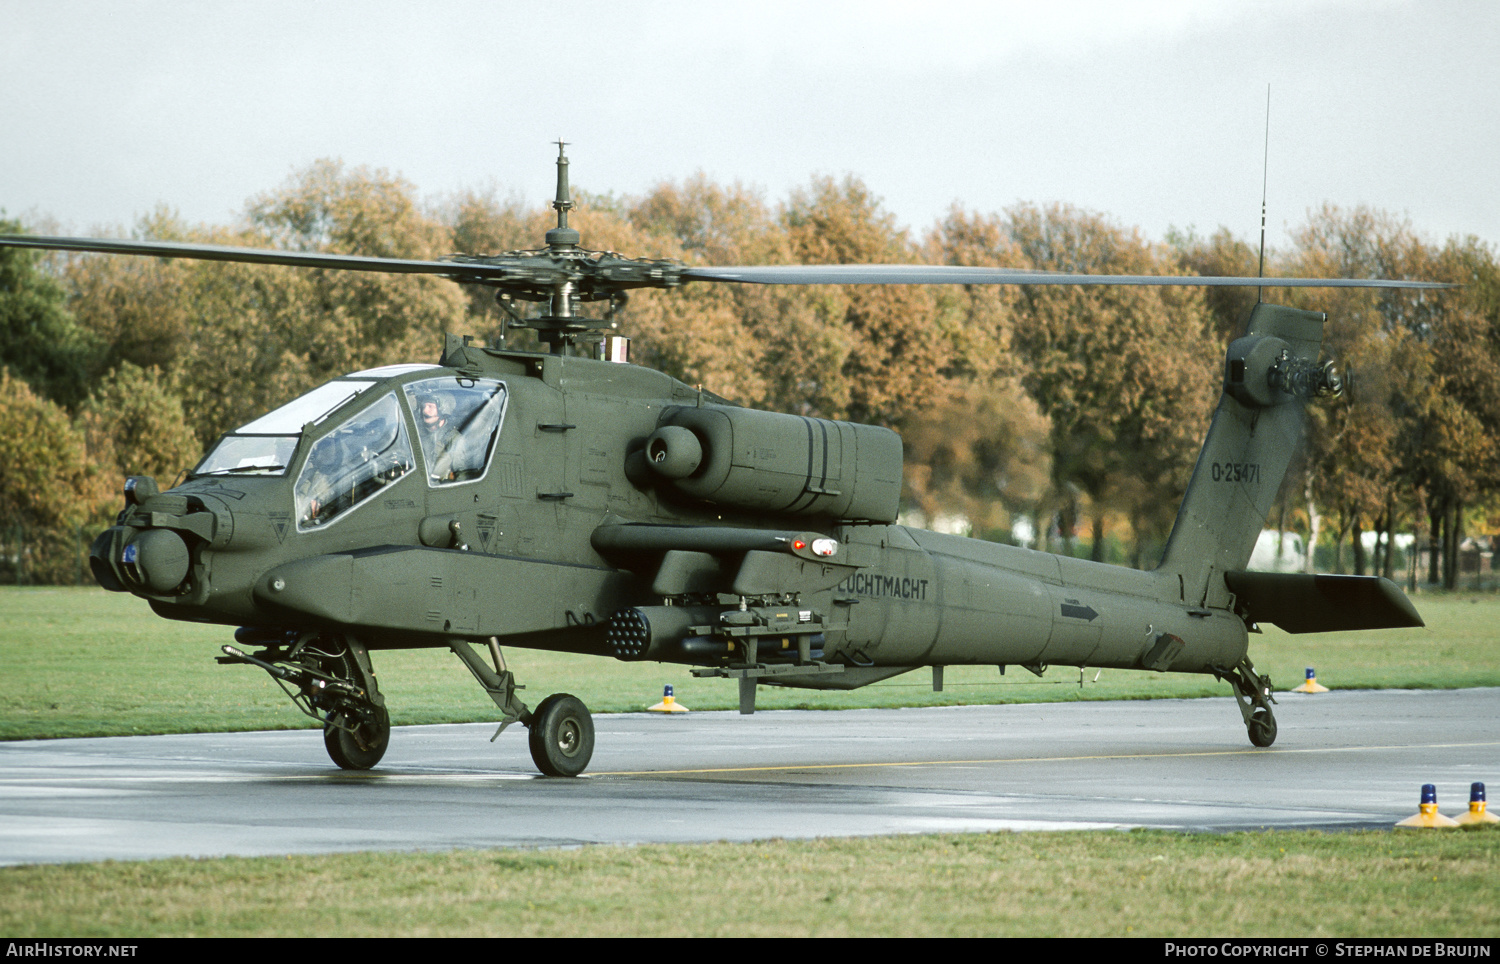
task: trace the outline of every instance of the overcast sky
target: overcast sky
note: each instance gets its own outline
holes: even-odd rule
[[[859,175],[906,227],[924,232],[956,202],[985,213],[1022,201],[1075,203],[1161,239],[1169,226],[1227,227],[1248,240],[1258,231],[1267,83],[1271,85],[1269,188],[1271,244],[1324,201],[1404,213],[1430,239],[1470,233],[1500,243],[1500,2],[1253,2],[841,3],[513,2],[123,2],[0,0],[0,207],[11,216],[55,218],[71,234],[124,226],[163,203],[191,222],[233,223],[247,201],[321,156],[399,172],[429,199],[460,189],[493,187],[536,204],[551,198],[555,139],[568,140],[574,186],[629,195],[697,173],[757,187],[775,202],[816,174]]]

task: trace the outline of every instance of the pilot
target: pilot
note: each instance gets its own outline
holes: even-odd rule
[[[326,521],[338,512],[337,497],[342,453],[336,439],[329,437],[319,442],[310,453],[307,466],[297,484],[298,503],[305,506],[300,517],[302,522],[315,525]]]
[[[457,427],[451,424],[452,414],[452,402],[442,393],[428,393],[417,397],[418,426],[424,455],[427,459],[430,478],[439,481],[445,481],[454,477],[453,465],[462,447],[462,439]]]

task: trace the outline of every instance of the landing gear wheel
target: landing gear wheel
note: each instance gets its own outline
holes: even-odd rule
[[[570,694],[555,694],[546,698],[533,713],[529,724],[529,747],[533,761],[542,773],[550,776],[573,777],[584,771],[590,761],[594,745],[594,730],[590,714],[583,702]]]
[[[1247,655],[1232,669],[1210,668],[1214,674],[1231,685],[1251,743],[1258,748],[1271,747],[1277,736],[1277,724],[1270,706],[1276,702],[1271,679],[1256,672]]]
[[[389,744],[391,729],[388,714],[385,707],[377,709],[375,719],[358,721],[352,731],[332,724],[325,725],[324,734],[325,746],[330,757],[340,768],[350,770],[366,770],[376,765],[382,758]],[[339,721],[347,725],[355,720],[354,714],[342,714]]]
[[[1254,709],[1247,724],[1249,738],[1253,745],[1263,748],[1272,746],[1277,735],[1277,724],[1273,714],[1268,707],[1261,706]]]

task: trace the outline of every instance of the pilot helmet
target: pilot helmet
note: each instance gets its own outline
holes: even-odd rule
[[[330,436],[321,440],[313,447],[308,460],[316,469],[325,471],[335,468],[341,463],[343,454],[340,442],[336,437]]]
[[[429,391],[420,393],[416,397],[418,417],[421,417],[428,403],[434,404],[440,417],[445,419],[452,415],[453,405],[451,400],[446,393]]]

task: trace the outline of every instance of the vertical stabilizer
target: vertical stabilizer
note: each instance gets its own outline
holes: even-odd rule
[[[1337,391],[1337,379],[1326,366],[1318,366],[1325,314],[1260,303],[1253,308],[1246,334],[1231,344],[1226,355],[1223,392],[1157,573],[1175,578],[1184,603],[1221,607],[1229,602],[1222,574],[1244,569],[1275,500],[1302,431],[1306,397]]]

